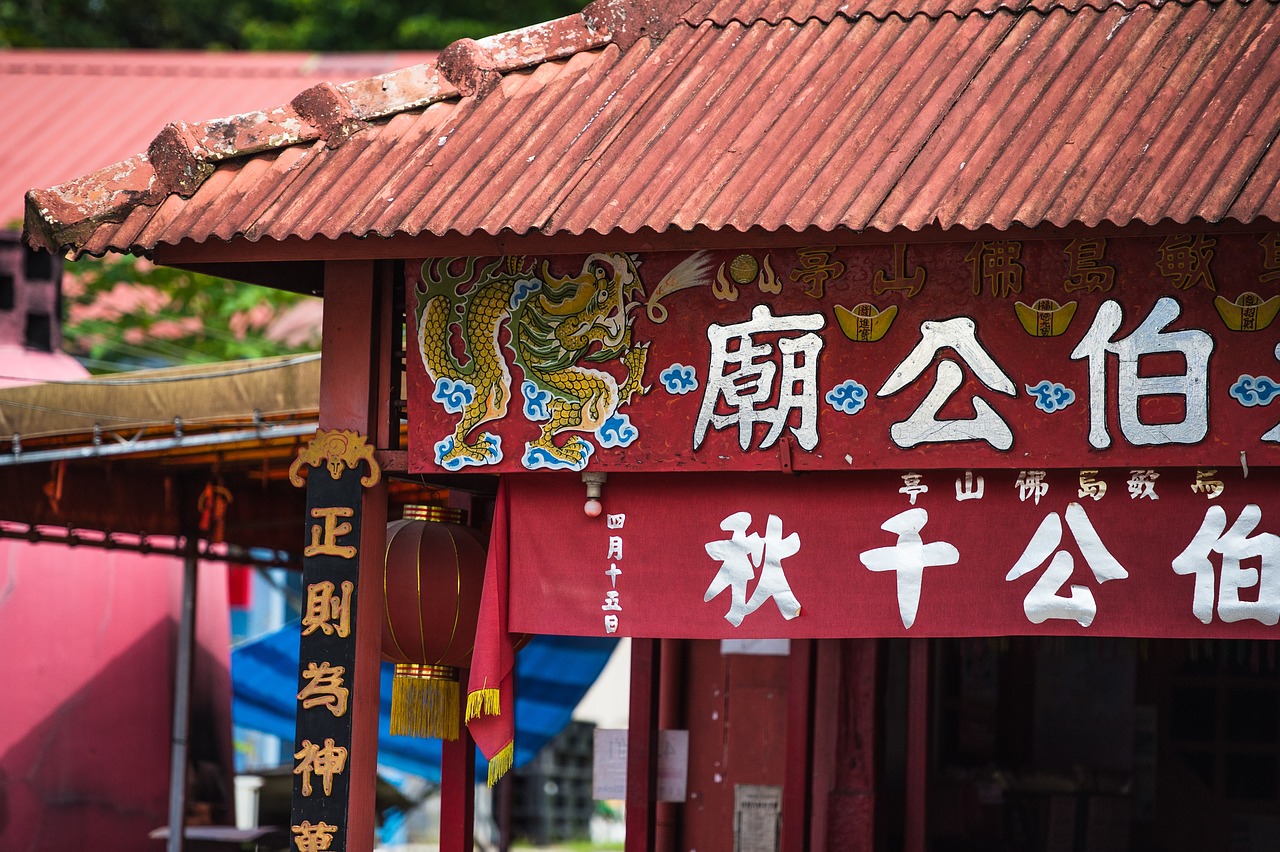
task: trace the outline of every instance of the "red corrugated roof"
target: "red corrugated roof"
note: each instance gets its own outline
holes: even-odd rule
[[[223,53],[136,51],[43,50],[0,50],[0,115],[5,116],[5,133],[0,142],[0,223],[21,218],[25,191],[34,186],[49,186],[145,150],[160,128],[174,119],[196,120],[278,105],[308,87],[323,81],[340,82],[374,75],[435,58],[435,53],[389,54]]]
[[[187,241],[362,235],[581,234],[693,229],[873,231],[1114,223],[1280,220],[1280,156],[1272,150],[1280,125],[1280,8],[1273,0],[1107,4],[912,0],[863,0],[859,3],[759,0],[650,3],[598,0],[581,14],[519,32],[450,46],[435,67],[376,82],[307,92],[273,115],[167,130],[146,155],[29,198],[28,227],[36,243],[74,251],[142,250]]]

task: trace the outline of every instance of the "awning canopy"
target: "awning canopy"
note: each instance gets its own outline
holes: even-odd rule
[[[603,669],[617,641],[611,638],[537,636],[517,656],[516,740],[515,765],[525,764],[569,722],[575,707]],[[294,694],[298,680],[299,625],[295,623],[232,650],[233,724],[293,741],[297,704]],[[382,672],[378,757],[380,764],[436,781],[440,779],[441,741],[389,735],[393,666],[384,662]]]

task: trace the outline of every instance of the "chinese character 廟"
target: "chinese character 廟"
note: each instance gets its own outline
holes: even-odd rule
[[[744,451],[749,447],[756,423],[766,424],[770,429],[757,448],[765,449],[774,445],[788,426],[803,449],[812,450],[818,443],[817,422],[818,399],[817,386],[818,357],[823,347],[823,339],[813,332],[822,329],[826,321],[821,313],[774,317],[766,305],[756,305],[749,321],[728,325],[710,324],[707,330],[711,351],[707,384],[695,427],[693,446],[695,451],[704,441],[708,428],[721,429],[737,424],[739,433],[739,445]],[[782,337],[774,344],[755,342],[758,334],[808,332],[792,337]],[[793,412],[799,412],[799,424],[788,425]],[[716,413],[720,403],[731,409],[731,413]]]

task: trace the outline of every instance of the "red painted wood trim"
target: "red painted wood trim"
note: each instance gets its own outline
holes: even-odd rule
[[[657,792],[657,756],[658,720],[661,666],[661,640],[635,638],[632,643],[627,765],[626,832],[625,852],[655,852],[655,835]]]
[[[806,852],[810,849],[813,760],[814,675],[816,660],[816,641],[811,639],[793,640],[790,644],[788,675],[786,754],[782,807],[781,852]]]
[[[658,730],[686,729],[687,725],[685,714],[685,660],[688,644],[686,640],[661,639],[661,667],[660,676]],[[681,852],[681,837],[684,808],[683,803],[657,802],[655,810],[655,852]]]
[[[927,811],[929,708],[929,687],[930,647],[928,639],[912,639],[909,646],[908,683],[905,825],[904,852],[925,852],[927,845]]]
[[[372,852],[375,838],[375,805],[377,750],[380,697],[381,623],[384,604],[381,581],[385,546],[387,492],[385,478],[363,492],[355,639],[356,655],[351,694],[352,738],[347,767],[351,783],[345,830],[347,852]],[[381,325],[380,315],[389,310],[390,289],[378,287],[373,262],[338,262],[326,264],[325,275],[327,295],[324,316],[319,420],[321,429],[351,429],[371,437],[377,434],[379,420],[386,421],[371,403],[377,365],[384,361],[375,330]]]

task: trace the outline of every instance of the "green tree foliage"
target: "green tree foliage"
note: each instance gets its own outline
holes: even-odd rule
[[[108,257],[67,263],[63,284],[66,315],[63,330],[64,348],[96,372],[187,363],[217,362],[314,350],[319,347],[319,326],[312,324],[284,335],[279,321],[310,297],[154,265],[133,257]]]
[[[0,0],[0,46],[21,47],[131,48],[340,51],[436,50],[461,37],[477,38],[578,12],[584,4],[578,0],[343,0],[39,0]]]

